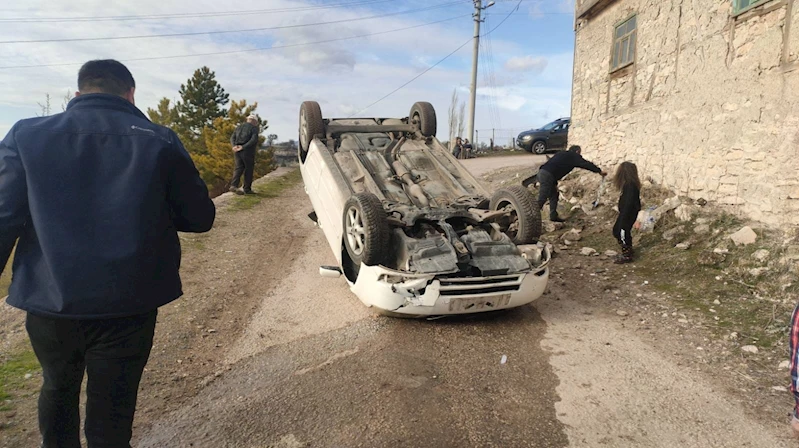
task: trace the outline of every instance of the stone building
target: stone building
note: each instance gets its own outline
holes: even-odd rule
[[[570,144],[583,145],[585,155],[610,170],[622,160],[637,162],[642,175],[685,196],[707,199],[728,206],[730,211],[773,225],[799,225],[799,0],[576,0],[576,35]]]

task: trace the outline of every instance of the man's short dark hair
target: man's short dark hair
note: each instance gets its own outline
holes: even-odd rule
[[[570,152],[575,152],[580,153],[581,151],[581,147],[577,145],[573,145],[567,150]]]
[[[115,60],[107,59],[109,60],[95,60],[85,63],[81,68],[78,75],[78,90],[82,93],[103,93],[123,96],[136,86],[132,75],[125,65]]]

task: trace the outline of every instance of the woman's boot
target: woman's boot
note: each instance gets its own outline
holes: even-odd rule
[[[614,263],[618,264],[622,264],[631,263],[633,260],[634,253],[631,245],[629,246],[622,246],[622,253],[615,259]]]

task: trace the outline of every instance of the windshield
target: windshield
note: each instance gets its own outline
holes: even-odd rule
[[[540,129],[544,130],[550,130],[554,128],[560,124],[560,122],[552,122],[548,124],[547,124]]]

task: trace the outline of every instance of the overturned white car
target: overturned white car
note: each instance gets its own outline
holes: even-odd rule
[[[301,105],[299,155],[302,177],[314,210],[311,216],[322,229],[340,266],[321,267],[322,274],[337,277],[343,275],[361,301],[387,314],[410,316],[432,316],[472,313],[518,307],[539,298],[545,289],[549,275],[550,251],[538,242],[541,231],[540,213],[531,194],[519,185],[498,190],[491,198],[479,183],[435,137],[436,117],[432,105],[422,102],[414,104],[407,119],[323,119],[319,103],[308,101]]]

